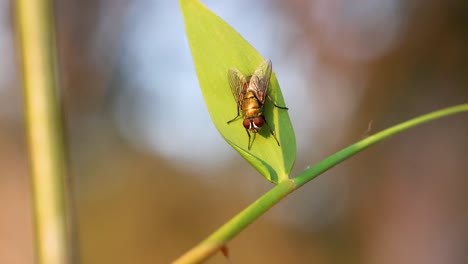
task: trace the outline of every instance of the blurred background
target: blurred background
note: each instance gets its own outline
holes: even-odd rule
[[[56,12],[61,88],[64,101],[70,166],[78,218],[81,263],[168,263],[193,246],[272,187],[232,149],[224,142],[211,122],[199,89],[177,1],[124,0],[56,1]],[[448,106],[468,102],[468,2],[461,0],[357,0],[225,1],[203,0],[206,5],[229,23],[266,58],[271,58],[296,132],[298,151],[293,176],[330,154],[368,135],[413,117]],[[334,168],[288,197],[228,244],[232,263],[468,263],[468,115],[462,114],[423,125],[378,144]],[[14,1],[0,0],[0,263],[33,263],[31,204],[27,151],[13,16]],[[220,253],[207,263],[228,263]]]

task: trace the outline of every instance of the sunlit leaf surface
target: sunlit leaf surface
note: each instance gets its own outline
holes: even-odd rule
[[[296,145],[294,131],[287,110],[279,109],[273,106],[267,98],[265,105],[264,112],[267,121],[274,131],[281,145],[279,146],[267,128],[263,127],[255,138],[251,150],[248,150],[248,136],[242,124],[242,118],[229,124],[226,123],[237,115],[237,105],[228,82],[228,70],[234,67],[246,76],[252,75],[256,69],[265,59],[244,39],[229,25],[198,1],[194,0],[179,0],[196,71],[205,102],[213,122],[223,138],[269,181],[276,183],[287,178],[290,173],[296,157]],[[268,93],[277,105],[293,108],[293,106],[285,104],[275,74],[273,73],[270,82]],[[273,62],[273,71],[276,63],[282,62]]]

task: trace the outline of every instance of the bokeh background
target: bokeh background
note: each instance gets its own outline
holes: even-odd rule
[[[191,58],[177,1],[56,0],[56,12],[61,88],[64,100],[70,169],[78,220],[81,263],[167,263],[179,256],[272,187],[233,150],[222,139],[212,124],[203,102]],[[330,154],[372,133],[421,114],[468,101],[468,2],[463,0],[356,0],[226,1],[204,0],[205,4],[229,23],[266,57],[272,59],[297,136],[298,153],[293,175]],[[387,140],[339,165],[288,197],[228,244],[232,263],[468,263],[468,115],[461,114],[424,125]],[[14,1],[0,0],[0,263],[33,263],[31,199],[26,143],[13,15]],[[228,263],[219,253],[207,263]]]

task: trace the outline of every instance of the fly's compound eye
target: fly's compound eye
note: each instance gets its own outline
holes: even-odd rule
[[[256,117],[253,119],[253,123],[256,128],[259,128],[263,126],[265,122],[266,121],[262,118],[264,117]]]
[[[250,127],[250,120],[248,119],[244,119],[243,121],[243,125],[245,129],[249,129]]]

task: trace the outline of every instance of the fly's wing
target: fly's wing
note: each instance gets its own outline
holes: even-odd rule
[[[268,89],[272,71],[272,64],[270,60],[265,60],[255,71],[250,80],[249,87],[250,90],[253,90],[257,98],[261,104],[264,104]]]
[[[235,68],[230,68],[228,71],[228,79],[231,90],[238,107],[240,110],[244,95],[244,88],[246,84],[246,80],[244,76],[240,71]]]

